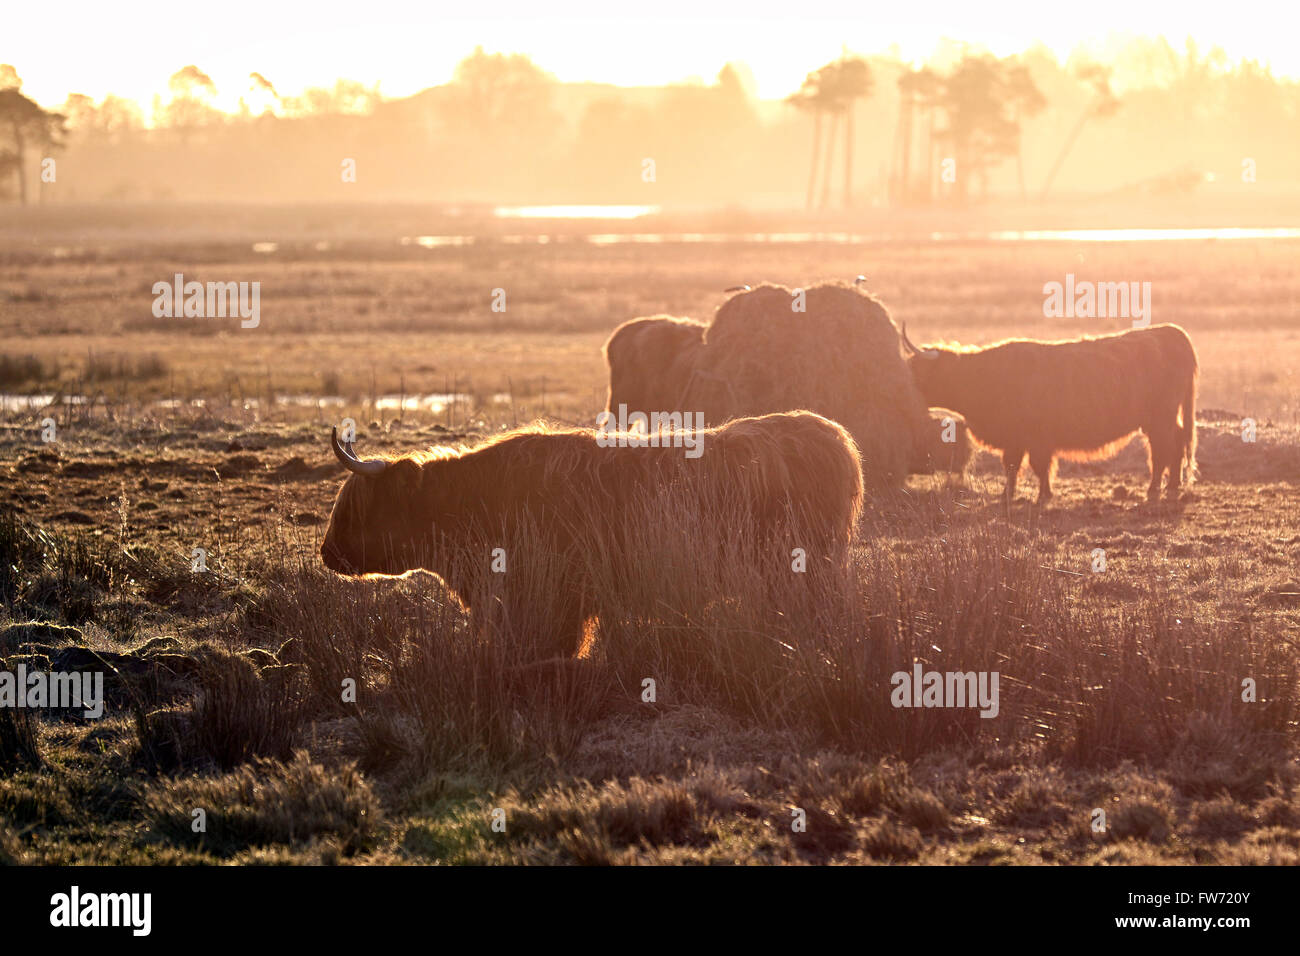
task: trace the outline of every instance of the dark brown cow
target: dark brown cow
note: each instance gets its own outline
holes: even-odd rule
[[[1195,410],[1198,370],[1197,355],[1185,331],[1176,325],[1162,325],[1069,341],[1012,340],[985,347],[915,347],[902,332],[915,380],[929,404],[953,409],[964,416],[971,435],[984,446],[1001,451],[1007,479],[1006,497],[1013,499],[1018,475],[1026,454],[1040,482],[1039,503],[1045,503],[1052,496],[1051,483],[1057,456],[1083,460],[1109,457],[1138,430],[1147,436],[1150,459],[1149,500],[1158,500],[1164,473],[1168,472],[1168,497],[1178,498],[1185,466],[1188,484],[1194,478],[1196,445]]]
[[[662,315],[632,319],[620,325],[605,343],[604,352],[610,369],[607,409],[617,412],[620,404],[647,413],[657,410],[684,409],[683,402],[695,370],[697,358],[704,345],[705,324],[691,319]]]
[[[614,578],[646,569],[664,535],[677,534],[658,509],[664,494],[691,503],[715,541],[699,541],[699,554],[720,542],[743,540],[771,550],[774,570],[789,571],[791,548],[803,548],[810,564],[843,563],[853,538],[864,488],[856,445],[842,426],[809,412],[738,419],[722,427],[694,432],[700,454],[691,458],[682,447],[608,447],[615,433],[599,437],[594,430],[532,427],[511,431],[471,450],[440,449],[399,458],[362,461],[334,435],[331,442],[337,459],[352,473],[339,492],[321,550],[325,565],[338,573],[398,575],[421,568],[440,575],[474,614],[477,575],[492,548],[507,543],[526,552],[509,557],[515,567],[547,570],[557,584],[542,608],[537,593],[506,575],[499,598],[517,620],[539,621],[538,646],[568,655],[578,651],[587,621],[600,616],[603,598],[593,577],[592,559],[617,562]],[[628,441],[645,442],[647,436],[623,435]],[[663,609],[646,608],[647,617]]]

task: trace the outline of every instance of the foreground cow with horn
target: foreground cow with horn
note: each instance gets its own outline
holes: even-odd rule
[[[1068,341],[1013,340],[986,347],[917,347],[901,332],[916,382],[929,403],[960,411],[972,436],[983,445],[1001,451],[1007,479],[1005,497],[1013,500],[1018,476],[1026,453],[1039,481],[1039,504],[1052,498],[1051,484],[1057,456],[1083,460],[1109,457],[1138,430],[1147,436],[1150,459],[1149,500],[1158,500],[1165,471],[1168,475],[1167,497],[1178,498],[1185,466],[1188,483],[1194,478],[1196,441],[1195,409],[1198,369],[1196,352],[1185,331],[1176,325],[1163,325]]]
[[[772,557],[771,568],[789,573],[792,548],[804,548],[809,564],[845,561],[860,509],[863,487],[857,450],[849,434],[837,424],[812,413],[800,412],[741,419],[693,434],[703,453],[689,458],[680,447],[610,447],[592,430],[531,427],[507,433],[471,450],[442,449],[390,459],[362,460],[333,433],[333,453],[351,474],[337,496],[321,551],[325,566],[344,575],[400,574],[421,568],[440,575],[474,614],[482,570],[496,544],[513,542],[512,567],[526,570],[533,561],[545,567],[561,593],[549,595],[545,609],[523,588],[512,591],[510,575],[498,579],[505,591],[500,597],[518,620],[546,621],[537,641],[549,651],[576,654],[588,621],[601,614],[601,596],[593,578],[593,554],[626,566],[631,574],[655,560],[655,542],[675,529],[654,507],[668,498],[686,501],[708,520],[696,523],[720,541],[750,540]],[[646,608],[647,617],[663,609]]]

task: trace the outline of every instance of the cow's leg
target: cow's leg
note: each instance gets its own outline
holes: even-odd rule
[[[1168,468],[1169,477],[1165,493],[1166,500],[1177,501],[1181,495],[1181,457],[1175,456],[1170,462]]]
[[[1022,450],[1009,449],[1003,451],[1002,458],[1006,479],[1006,484],[1004,495],[1007,502],[1014,501],[1018,477],[1026,452]]]
[[[1161,426],[1154,426],[1143,429],[1147,437],[1149,449],[1150,479],[1147,495],[1148,502],[1159,501],[1163,474],[1172,463],[1175,470],[1177,466],[1174,461],[1175,437],[1172,430]]]
[[[1030,452],[1029,458],[1031,466],[1039,480],[1039,487],[1038,505],[1045,505],[1052,497],[1051,482],[1055,464],[1055,456],[1052,450],[1037,449]]]
[[[1181,491],[1183,452],[1183,445],[1181,439],[1181,430],[1178,424],[1176,411],[1170,418],[1167,430],[1168,436],[1168,448],[1166,464],[1169,476],[1166,491],[1167,499],[1176,501],[1180,497]]]

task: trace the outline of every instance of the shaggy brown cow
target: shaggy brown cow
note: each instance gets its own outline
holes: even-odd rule
[[[1198,369],[1196,351],[1184,330],[1173,324],[1065,341],[1012,340],[986,347],[917,347],[902,333],[917,383],[929,403],[960,411],[973,438],[987,447],[1001,451],[1007,479],[1005,495],[1013,500],[1018,476],[1026,453],[1040,482],[1039,504],[1049,500],[1057,455],[1082,460],[1109,457],[1139,430],[1148,438],[1151,477],[1147,498],[1158,500],[1164,473],[1169,472],[1167,496],[1177,498],[1186,466],[1188,484],[1194,478],[1196,441],[1195,410]]]
[[[482,567],[495,543],[512,543],[511,567],[546,567],[561,593],[539,610],[537,594],[523,587],[511,592],[511,577],[500,578],[507,592],[499,597],[519,620],[544,621],[538,643],[548,651],[576,654],[588,620],[601,614],[602,600],[593,578],[592,555],[616,562],[630,575],[654,560],[656,542],[674,531],[653,508],[668,494],[695,507],[721,541],[748,540],[773,554],[773,567],[789,572],[792,548],[804,548],[810,566],[845,561],[859,514],[863,489],[857,450],[845,429],[812,413],[790,413],[743,419],[694,433],[701,455],[689,458],[682,447],[608,447],[621,436],[580,429],[556,430],[535,426],[506,433],[470,450],[440,449],[393,459],[361,460],[333,435],[333,452],[352,474],[339,492],[321,550],[325,566],[346,575],[399,574],[421,568],[440,575],[474,614]]]
[[[663,315],[632,319],[620,325],[605,343],[603,350],[610,370],[607,408],[616,412],[621,403],[630,410],[646,412],[657,411],[684,410],[683,402],[690,384],[698,355],[703,346],[704,324],[691,319]]]

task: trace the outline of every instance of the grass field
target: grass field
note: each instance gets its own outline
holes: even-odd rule
[[[351,862],[474,863],[774,862],[989,863],[1300,863],[1300,372],[1300,243],[1235,241],[1123,243],[505,243],[429,248],[372,239],[284,243],[268,254],[229,238],[94,236],[73,242],[35,230],[32,242],[0,241],[0,669],[107,670],[108,709],[97,722],[56,712],[0,711],[0,861],[27,863]],[[981,453],[964,481],[914,475],[904,492],[870,499],[852,567],[819,595],[764,595],[743,566],[709,566],[690,552],[657,555],[642,582],[680,612],[661,621],[604,621],[589,659],[522,666],[528,634],[506,630],[482,642],[433,576],[345,581],[322,568],[317,549],[341,475],[328,446],[329,425],[355,418],[360,450],[392,452],[476,439],[537,417],[589,425],[604,402],[603,338],[625,318],[663,312],[709,318],[730,285],[771,281],[797,286],[861,274],[916,340],[986,343],[1010,336],[1061,338],[1122,327],[1122,320],[1044,319],[1042,285],[1065,278],[1152,282],[1153,321],[1182,324],[1200,352],[1200,482],[1184,504],[1148,507],[1140,438],[1109,462],[1063,465],[1051,507],[1000,503],[1001,466]],[[999,670],[1000,714],[892,708],[889,675],[918,661],[937,670]],[[180,272],[188,279],[261,282],[261,323],[153,317],[151,286]],[[340,699],[347,678],[357,681],[356,702]],[[657,700],[642,700],[644,678],[656,680]],[[1256,422],[1256,441],[1242,441],[1244,418]],[[47,415],[58,440],[41,441]],[[191,570],[196,547],[209,570]]]

